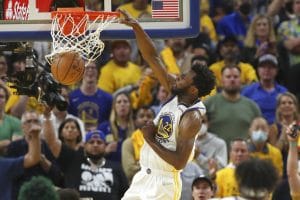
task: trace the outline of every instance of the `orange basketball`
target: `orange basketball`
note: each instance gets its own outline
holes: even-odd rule
[[[59,82],[64,85],[71,85],[76,83],[81,80],[84,73],[85,68],[85,64],[84,61],[77,52],[63,52],[65,53],[60,53],[56,55],[53,59],[51,66],[51,72],[54,78]]]

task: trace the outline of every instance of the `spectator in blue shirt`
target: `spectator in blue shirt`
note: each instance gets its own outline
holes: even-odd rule
[[[268,121],[269,125],[273,123],[275,119],[276,103],[276,98],[278,95],[287,91],[285,87],[276,83],[275,79],[278,72],[278,60],[274,55],[270,54],[266,54],[258,58],[260,59],[258,61],[257,71],[259,78],[259,82],[257,82],[247,86],[243,89],[241,94],[251,99],[256,102],[260,109],[264,118]]]
[[[243,39],[245,38],[250,21],[251,21],[250,14],[252,7],[250,3],[250,0],[234,0],[234,7],[235,11],[223,17],[217,24],[217,33],[219,37],[219,41],[223,39],[227,36],[236,36],[242,45],[243,43]]]
[[[12,194],[13,180],[17,177],[23,174],[25,168],[29,168],[35,165],[40,162],[41,156],[41,145],[39,137],[39,134],[41,130],[41,124],[34,124],[32,120],[39,120],[31,118],[29,115],[24,115],[23,120],[24,124],[23,129],[28,131],[27,137],[28,143],[28,149],[26,155],[15,158],[0,158],[0,194],[1,194],[0,198],[9,200],[12,199]]]

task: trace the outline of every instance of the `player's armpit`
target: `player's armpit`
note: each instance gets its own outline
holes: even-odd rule
[[[202,120],[201,114],[200,111],[196,110],[192,110],[185,112],[182,116],[179,125],[179,132],[178,139],[181,138],[194,138],[200,129],[201,128]]]

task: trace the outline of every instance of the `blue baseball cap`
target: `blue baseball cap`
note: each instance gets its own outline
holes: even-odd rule
[[[91,139],[94,138],[104,140],[102,141],[106,142],[105,137],[105,135],[102,131],[98,130],[92,130],[94,131],[90,131],[86,133],[85,138],[85,142],[87,142]]]

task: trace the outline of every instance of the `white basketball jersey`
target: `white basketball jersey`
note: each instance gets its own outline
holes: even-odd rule
[[[154,120],[154,124],[158,127],[158,131],[156,135],[156,140],[163,146],[167,149],[174,151],[176,150],[176,146],[177,144],[176,139],[178,135],[178,130],[179,124],[182,114],[188,110],[193,110],[195,109],[200,111],[201,115],[204,115],[206,111],[204,104],[200,101],[196,103],[189,107],[178,103],[178,99],[176,95],[166,103],[162,108]],[[151,147],[146,141],[141,150],[141,155],[140,160],[141,166],[146,167],[151,169],[155,169],[172,172],[176,169],[174,167],[162,159]]]

